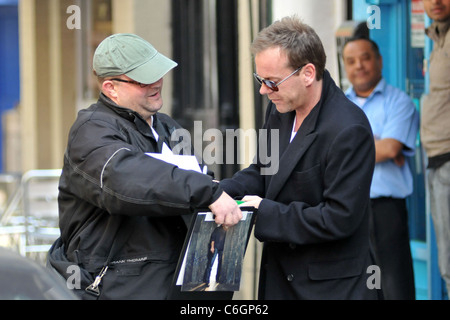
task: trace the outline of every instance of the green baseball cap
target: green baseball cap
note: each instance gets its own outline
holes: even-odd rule
[[[98,76],[104,78],[112,76],[125,75],[137,82],[145,84],[151,84],[156,82],[172,69],[178,64],[160,53],[148,42],[137,35],[123,33],[121,34],[114,34],[103,40],[97,48],[94,55],[93,62],[93,66],[94,70]]]

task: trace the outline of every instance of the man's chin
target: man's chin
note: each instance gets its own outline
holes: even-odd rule
[[[283,113],[287,113],[293,110],[291,110],[291,109],[284,104],[280,102],[277,103],[272,101],[275,105],[278,112]]]

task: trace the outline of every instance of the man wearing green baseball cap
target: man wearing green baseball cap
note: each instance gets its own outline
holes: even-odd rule
[[[192,212],[197,208],[209,208],[215,214],[216,222],[232,226],[240,221],[242,214],[236,202],[208,175],[182,169],[145,154],[171,149],[181,141],[171,141],[171,134],[181,127],[167,115],[159,112],[163,105],[162,93],[164,75],[178,65],[157,51],[150,43],[133,34],[116,34],[106,38],[98,47],[93,58],[93,68],[98,80],[101,91],[99,100],[87,109],[81,110],[70,131],[59,188],[59,204],[61,237],[55,243],[49,253],[49,264],[67,279],[72,275],[67,273],[68,266],[76,265],[80,269],[79,278],[75,278],[75,291],[83,299],[164,299],[168,297],[178,259],[183,245]]]
[[[177,66],[177,64],[157,51],[151,44],[138,36],[133,34],[116,34],[105,39],[98,47],[94,55],[93,63],[94,73],[98,76],[102,92],[114,102],[120,106],[127,107],[137,112],[151,125],[151,117],[162,108],[163,103],[161,93],[163,82],[163,76],[172,69]]]

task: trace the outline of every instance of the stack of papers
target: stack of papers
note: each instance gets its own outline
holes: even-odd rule
[[[202,173],[202,171],[198,162],[195,156],[181,155],[176,155],[171,152],[166,152],[164,153],[145,153],[148,155],[154,158],[165,161],[166,162],[177,166],[181,169],[187,170],[191,170]]]

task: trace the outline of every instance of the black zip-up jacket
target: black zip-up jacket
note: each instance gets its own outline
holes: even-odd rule
[[[112,263],[115,275],[124,275],[123,283],[115,278],[115,284],[109,284],[107,275],[102,282],[103,286],[114,286],[116,291],[123,292],[123,297],[117,296],[113,298],[134,299],[144,298],[165,299],[186,233],[186,222],[195,208],[205,208],[218,199],[222,191],[210,176],[191,171],[187,171],[153,158],[144,153],[159,152],[163,140],[172,148],[180,141],[170,141],[171,132],[181,127],[167,115],[159,113],[153,117],[153,125],[161,140],[156,140],[147,122],[137,112],[118,106],[102,94],[97,103],[80,112],[70,131],[59,188],[59,204],[61,237],[68,259],[94,274],[100,270],[109,253],[116,230],[111,230],[111,218],[121,215],[126,227],[119,227],[118,233],[126,233],[128,240]]]

